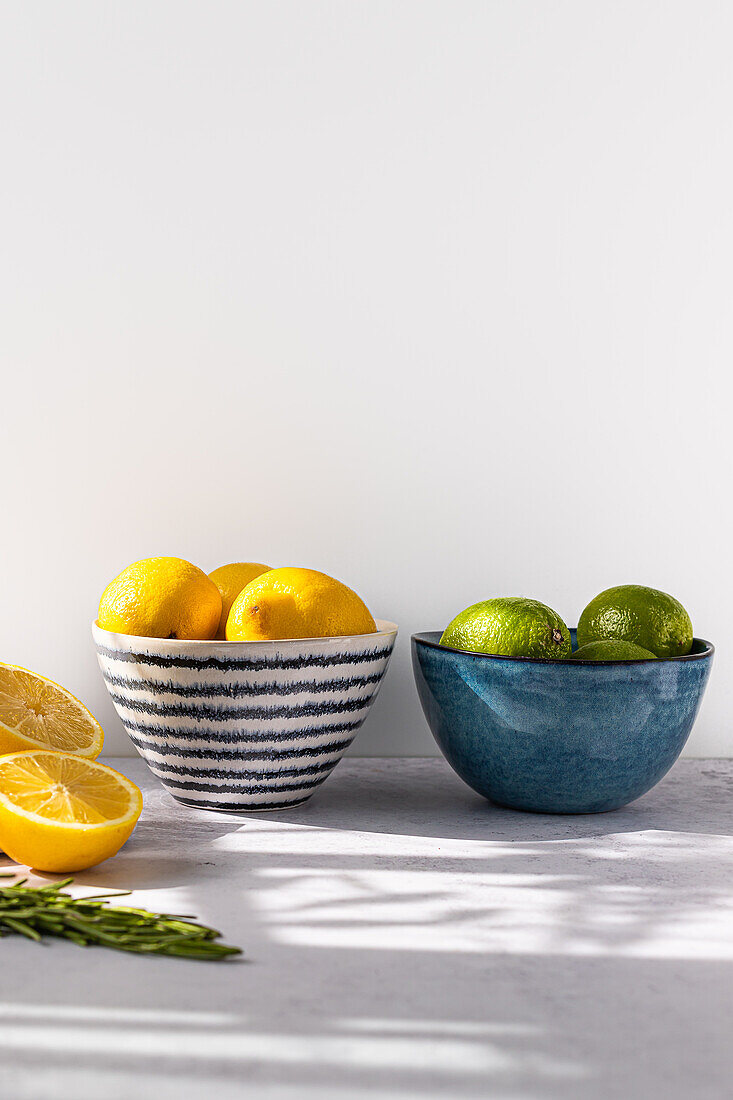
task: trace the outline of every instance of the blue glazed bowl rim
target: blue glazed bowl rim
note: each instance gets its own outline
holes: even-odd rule
[[[577,666],[627,666],[691,661],[710,658],[716,650],[712,643],[704,639],[693,637],[693,642],[704,647],[702,651],[674,657],[660,658],[643,658],[624,661],[603,660],[595,661],[571,657],[560,660],[554,659],[483,653],[475,651],[463,650],[441,644],[433,638],[436,634],[439,638],[443,632],[439,631],[417,632],[410,637],[413,643],[451,653],[485,659],[489,661],[511,661],[535,665],[542,664],[557,666],[571,664]]]

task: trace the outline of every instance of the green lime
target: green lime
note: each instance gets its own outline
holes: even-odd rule
[[[571,654],[573,659],[593,661],[625,661],[647,659],[656,659],[655,654],[633,643],[615,639],[608,639],[587,643]]]
[[[672,657],[687,654],[692,647],[693,633],[690,618],[683,606],[672,596],[659,590],[639,585],[621,585],[602,592],[591,601],[580,616],[577,633],[578,645],[583,646],[590,642],[608,639],[624,640],[640,646],[658,657]]]
[[[561,618],[549,607],[535,600],[519,597],[499,597],[477,603],[467,608],[454,618],[442,635],[441,644],[458,649],[489,654],[551,659],[561,659],[571,656],[571,646],[569,630]]]

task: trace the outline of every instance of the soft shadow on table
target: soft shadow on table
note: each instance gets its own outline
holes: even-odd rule
[[[444,761],[436,759],[378,759],[346,760],[311,800],[299,807],[270,814],[255,814],[255,819],[325,828],[429,836],[442,839],[499,840],[551,840],[599,836],[653,829],[667,831],[733,835],[733,773],[715,760],[689,761],[675,767],[651,792],[620,810],[601,814],[551,815],[518,812],[494,805],[476,794],[456,776]],[[687,797],[691,768],[702,778],[692,801]],[[409,764],[409,775],[405,774],[404,764]]]
[[[581,841],[650,830],[678,834],[733,836],[733,773],[711,761],[689,761],[671,772],[652,792],[619,811],[592,815],[546,815],[517,812],[493,805],[474,793],[440,760],[411,760],[409,782],[401,773],[401,760],[345,761],[318,793],[305,805],[281,811],[252,814],[194,812],[180,805],[154,782],[146,794],[147,805],[153,800],[163,813],[145,813],[121,856],[87,872],[78,872],[74,877],[79,884],[89,882],[104,889],[161,888],[213,881],[219,876],[220,857],[211,859],[212,840],[243,830],[254,834],[286,825],[341,831],[435,838],[441,840],[492,841],[545,846],[554,842]],[[690,768],[695,768],[702,779],[692,802],[686,796]],[[15,865],[0,854],[0,870],[12,870]],[[353,867],[360,861],[352,856],[342,858]]]
[[[495,806],[474,793],[441,760],[409,760],[409,778],[403,774],[402,760],[345,760],[319,792],[303,806],[269,813],[208,813],[181,806],[150,777],[146,795],[146,812],[120,856],[88,872],[75,874],[75,881],[109,889],[153,889],[198,884],[203,891],[221,875],[222,860],[231,859],[215,848],[217,840],[240,832],[250,837],[266,836],[270,827],[294,826],[343,832],[517,845],[517,860],[524,865],[529,851],[551,858],[551,848],[557,848],[557,872],[561,874],[574,845],[580,853],[590,852],[594,840],[631,833],[665,833],[664,848],[687,849],[687,833],[694,850],[694,835],[733,836],[733,774],[715,761],[687,761],[675,769],[650,793],[619,811],[590,815],[544,815],[518,812]],[[320,866],[357,869],[389,862],[391,866],[409,865],[410,859],[386,854],[381,855],[320,855]],[[273,854],[253,841],[246,856],[250,866],[272,866]],[[484,858],[473,849],[463,857],[464,871],[484,867]],[[692,800],[686,795],[692,768],[699,777]],[[513,866],[510,846],[505,859]],[[491,865],[500,870],[494,852]]]

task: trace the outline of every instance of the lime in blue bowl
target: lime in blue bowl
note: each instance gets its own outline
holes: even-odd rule
[[[494,803],[519,810],[547,813],[591,813],[618,809],[650,790],[670,769],[684,747],[694,723],[711,670],[714,646],[695,637],[691,652],[681,657],[617,662],[531,659],[466,652],[439,645],[441,631],[429,631],[412,636],[412,661],[418,693],[428,723],[438,745],[451,767],[470,787]]]

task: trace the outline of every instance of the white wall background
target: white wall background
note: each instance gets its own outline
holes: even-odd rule
[[[730,754],[733,621],[730,591],[731,364],[733,359],[733,9],[727,2],[536,0],[344,2],[15,2],[0,7],[0,345],[3,442],[0,657],[58,678],[91,705],[108,729],[108,752],[130,751],[99,678],[88,629],[103,585],[131,560],[155,554],[184,555],[208,569],[237,558],[312,565],[355,586],[377,615],[398,620],[402,638],[388,680],[356,747],[366,755],[434,752],[414,691],[409,666],[409,633],[440,626],[467,604],[494,594],[525,594],[549,602],[571,623],[596,591],[614,583],[647,583],[675,593],[691,611],[697,633],[718,643],[717,667],[688,751],[698,755]]]

